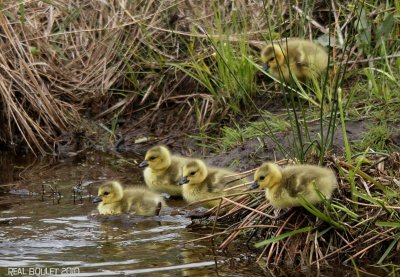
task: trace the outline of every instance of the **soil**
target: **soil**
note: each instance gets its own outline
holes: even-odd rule
[[[239,160],[240,164],[236,169],[240,171],[249,170],[259,166],[263,161],[272,160],[278,160],[289,157],[284,156],[273,140],[267,136],[261,139],[263,140],[252,139],[226,153],[221,153],[213,157],[209,158],[209,163],[221,166],[229,166],[232,162],[233,159]],[[362,133],[363,133],[367,130],[367,126],[366,122],[360,120],[358,121],[352,121],[346,122],[348,140],[353,141],[360,139]],[[333,138],[333,147],[332,152],[339,156],[344,154],[344,150],[343,135],[341,129],[341,124],[337,128]],[[287,149],[291,147],[293,138],[292,132],[285,133],[280,133],[276,135],[279,142]],[[315,137],[320,131],[320,127],[318,121],[309,125],[309,129],[311,138]],[[327,130],[325,130],[326,135]]]
[[[85,123],[86,132],[80,135],[66,133],[63,145],[59,147],[59,155],[64,156],[70,156],[89,147],[106,152],[111,151],[131,153],[139,158],[144,156],[147,150],[154,145],[159,144],[167,145],[173,152],[185,156],[205,158],[208,163],[215,166],[230,167],[235,170],[242,171],[253,169],[266,160],[278,160],[291,157],[285,156],[274,141],[268,137],[262,137],[249,140],[228,150],[213,154],[212,148],[201,146],[216,142],[200,141],[194,137],[200,131],[188,128],[184,126],[195,126],[193,117],[187,116],[182,120],[183,113],[179,116],[170,116],[176,114],[175,109],[165,109],[157,112],[157,117],[150,119],[130,120],[121,121],[119,130],[116,136],[112,136],[100,127],[101,123]],[[360,140],[371,123],[365,120],[346,121],[347,136],[350,142]],[[333,139],[333,146],[330,153],[339,156],[344,155],[344,144],[341,124],[338,124]],[[277,140],[288,150],[293,149],[293,131],[275,133]],[[308,124],[311,140],[317,139],[320,132],[320,123],[316,121]],[[395,132],[390,142],[400,148],[400,132]],[[396,123],[392,126],[395,131],[400,129],[400,123]],[[324,136],[328,131],[324,129]]]

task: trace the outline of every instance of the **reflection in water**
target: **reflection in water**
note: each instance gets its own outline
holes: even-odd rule
[[[183,276],[198,276],[199,272],[208,272],[203,267],[215,266],[212,254],[206,246],[196,248],[196,254],[192,253],[190,249],[183,248],[183,242],[196,237],[194,233],[187,231],[186,226],[190,224],[190,220],[181,215],[176,216],[144,217],[133,217],[126,215],[110,217],[75,215],[83,210],[89,214],[93,207],[90,203],[84,208],[73,210],[71,206],[63,209],[61,204],[57,206],[43,202],[30,202],[29,208],[12,211],[12,217],[2,217],[9,214],[1,213],[2,219],[9,221],[0,229],[0,235],[2,239],[0,243],[0,267],[79,267],[81,273],[90,274],[81,276],[97,276],[101,272],[115,271],[126,274],[132,274],[181,270]],[[50,218],[48,213],[55,208],[60,208],[54,215]],[[63,213],[68,213],[67,216],[59,216]],[[215,273],[214,269],[210,271]]]
[[[193,264],[198,264],[205,260],[210,255],[204,255],[210,250],[203,247],[201,248],[197,247],[195,252],[194,249],[182,249],[181,251],[181,255],[183,259],[183,263],[186,265]],[[199,276],[216,276],[217,272],[217,262],[215,261],[211,261],[210,265],[214,264],[216,266],[214,267],[208,267],[204,268],[192,267],[182,268],[182,276],[192,277]]]
[[[7,195],[0,198],[0,276],[6,275],[9,267],[40,268],[78,268],[79,272],[74,272],[73,276],[114,276],[142,274],[147,275],[152,273],[156,276],[218,276],[241,276],[228,263],[224,263],[225,257],[220,257],[216,260],[208,242],[201,242],[195,245],[185,245],[183,242],[197,238],[202,235],[194,230],[186,227],[192,222],[184,216],[184,212],[171,215],[170,211],[181,210],[185,204],[181,201],[167,201],[171,209],[161,216],[143,217],[125,215],[117,216],[106,216],[92,215],[96,208],[88,199],[88,192],[83,193],[83,201],[74,205],[72,188],[81,182],[118,178],[126,183],[140,185],[142,181],[141,172],[129,167],[115,167],[116,158],[102,157],[81,159],[79,164],[59,163],[54,167],[48,165],[42,166],[47,170],[35,175],[27,173],[23,189],[38,193],[37,195]],[[56,185],[62,196],[59,204],[54,203],[50,197],[42,201],[40,195],[41,187],[43,183]],[[34,167],[37,174],[40,167],[38,162]],[[258,272],[258,266],[253,263],[254,272]]]

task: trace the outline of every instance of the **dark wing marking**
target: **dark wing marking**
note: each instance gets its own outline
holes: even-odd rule
[[[217,193],[222,192],[222,191],[226,185],[226,181],[223,177],[224,175],[220,173],[222,172],[216,171],[210,170],[210,171],[207,177],[204,181],[206,183],[208,192],[213,192],[211,193],[219,192]]]
[[[170,184],[173,184],[180,185],[178,184],[181,177],[179,173],[179,167],[176,162],[174,164],[170,166],[168,170],[169,170],[169,180]]]
[[[286,189],[291,197],[295,197],[301,192],[306,192],[306,189],[308,184],[316,179],[315,175],[309,172],[308,171],[305,175],[303,169],[299,168],[292,168],[289,173],[288,171],[284,174],[283,183],[282,189]]]

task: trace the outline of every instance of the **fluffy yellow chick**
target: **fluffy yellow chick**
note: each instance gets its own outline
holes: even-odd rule
[[[237,174],[224,168],[208,167],[201,159],[193,159],[183,166],[183,176],[179,183],[182,187],[182,194],[184,199],[189,203],[195,202],[224,195],[224,189],[231,186],[237,185],[245,181],[243,179],[237,180],[238,176],[230,176]],[[211,208],[219,204],[220,200],[218,199],[205,202],[201,204],[208,208]]]
[[[266,46],[261,53],[261,59],[269,73],[274,77],[278,79],[283,79],[286,81],[293,79],[289,76],[291,75],[295,76],[298,80],[304,81],[306,79],[318,77],[328,66],[328,55],[325,48],[311,41],[297,38],[285,39],[278,42],[274,42]]]
[[[143,172],[146,185],[153,191],[160,193],[167,193],[172,196],[182,196],[182,190],[179,184],[180,177],[182,176],[182,168],[184,164],[189,159],[171,154],[169,149],[164,146],[159,145],[148,150],[145,156],[145,160],[140,163],[139,167],[142,168],[146,167]]]
[[[108,181],[99,187],[98,192],[98,196],[94,198],[93,203],[98,203],[98,210],[101,215],[114,215],[122,213],[132,213],[136,215],[150,216],[159,214],[161,207],[165,205],[164,199],[159,195],[150,191],[146,188],[138,187],[133,187],[124,189],[120,183],[116,181]]]
[[[304,199],[313,204],[320,202],[321,198],[317,191],[317,190],[328,199],[331,197],[332,193],[337,186],[337,182],[336,177],[332,170],[314,165],[298,165],[288,166],[283,169],[274,163],[267,162],[257,169],[254,176],[254,181],[252,188],[260,187],[265,189],[265,196],[275,208],[284,208],[297,206],[301,206],[298,196],[301,195]]]

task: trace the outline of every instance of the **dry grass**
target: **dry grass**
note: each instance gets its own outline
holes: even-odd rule
[[[2,98],[1,129],[6,131],[1,133],[0,141],[19,144],[21,138],[28,144],[32,151],[38,150],[42,153],[53,150],[52,142],[63,132],[78,124],[81,110],[90,104],[97,103],[99,98],[104,101],[112,95],[107,95],[121,78],[124,58],[129,58],[119,52],[127,38],[125,27],[115,28],[110,27],[121,25],[124,19],[116,16],[108,17],[108,12],[123,13],[123,9],[113,11],[116,6],[106,5],[99,2],[83,1],[53,1],[51,5],[38,1],[30,1],[17,5],[13,0],[2,4],[0,16],[0,26],[2,49],[0,54],[1,68],[0,94]]]
[[[265,16],[263,3],[259,1],[219,1],[212,4],[195,0],[147,1],[27,1],[17,2],[8,0],[1,3],[0,8],[1,69],[0,86],[1,105],[0,122],[0,141],[9,148],[26,144],[34,152],[44,153],[54,151],[57,137],[79,127],[82,116],[90,116],[97,119],[107,116],[117,116],[125,112],[131,115],[144,109],[152,113],[169,103],[186,106],[187,117],[195,111],[198,115],[198,125],[205,126],[213,119],[225,118],[227,111],[226,107],[222,109],[205,88],[171,64],[192,61],[194,53],[198,60],[207,60],[215,50],[210,38],[227,40],[233,43],[241,42],[244,31],[249,43],[257,48],[265,42],[263,36],[267,31],[268,22]],[[282,13],[288,14],[287,5],[283,3],[272,7],[273,20],[279,21]],[[234,27],[238,20],[246,21],[246,31]],[[218,26],[222,21],[225,30],[229,30],[229,37],[219,33]],[[190,44],[194,46],[193,53],[188,50]],[[216,11],[220,11],[220,18],[216,19]],[[230,100],[222,99],[223,105]]]
[[[42,154],[53,149],[53,142],[63,131],[70,131],[72,126],[79,125],[81,117],[87,113],[101,116],[115,110],[115,105],[120,108],[128,105],[140,95],[141,91],[134,91],[125,99],[117,104],[112,90],[123,86],[128,81],[127,68],[143,59],[143,46],[142,41],[146,36],[159,40],[165,36],[163,32],[143,30],[143,26],[154,24],[164,9],[172,8],[158,6],[156,1],[148,1],[146,5],[124,1],[51,1],[50,4],[40,1],[28,1],[17,4],[13,1],[2,2],[0,17],[1,48],[0,58],[1,66],[0,93],[3,108],[0,116],[1,130],[0,140],[10,145],[25,141],[34,153],[38,149]],[[110,108],[104,111],[105,106]]]

